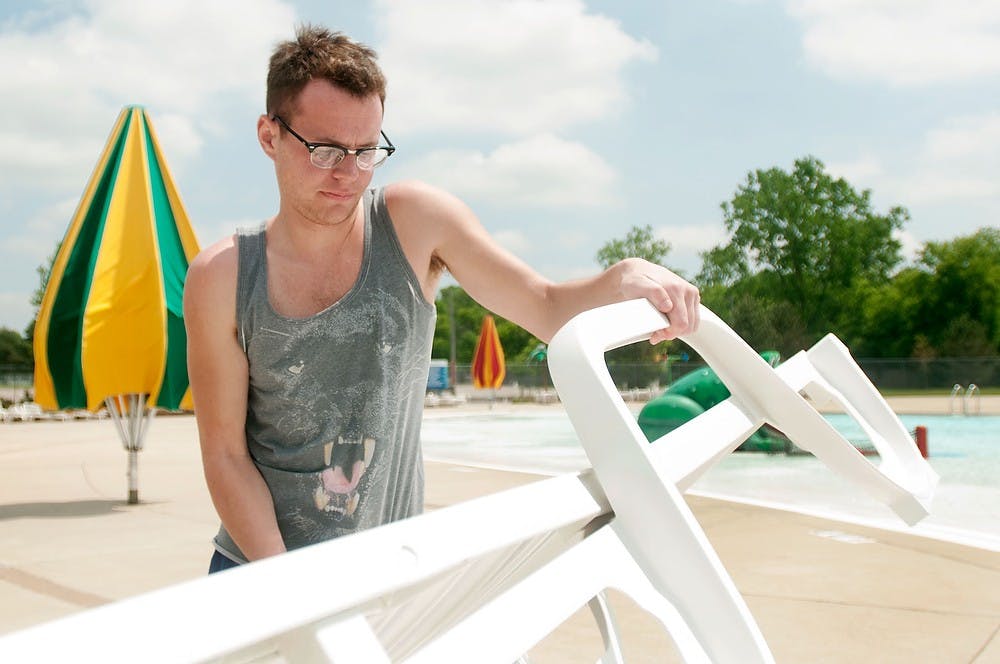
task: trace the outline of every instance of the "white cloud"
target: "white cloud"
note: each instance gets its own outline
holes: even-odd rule
[[[655,235],[671,245],[672,250],[668,258],[676,252],[687,254],[695,254],[710,249],[723,242],[727,239],[727,234],[723,225],[719,222],[683,225],[677,226],[660,226],[655,231]]]
[[[852,160],[829,163],[828,170],[832,175],[846,178],[854,187],[871,189],[876,199],[906,206],[928,203],[990,201],[1000,204],[1000,112],[951,118],[942,125],[927,130],[911,150],[894,156],[865,153]]]
[[[1000,182],[984,177],[978,177],[932,167],[899,180],[900,198],[908,202],[920,203],[945,201],[949,200],[965,202],[975,199],[992,198],[1000,196]]]
[[[790,14],[800,19],[804,25],[803,48],[810,63],[834,78],[880,80],[904,87],[988,77],[1000,74],[1000,4],[993,0],[788,0],[786,5]]]
[[[853,184],[872,180],[885,175],[884,167],[879,157],[871,153],[865,153],[854,159],[841,162],[830,162],[826,164],[826,171],[835,178],[842,178]]]
[[[992,198],[1000,199],[1000,112],[991,114],[953,118],[943,126],[931,130],[926,134],[916,160],[917,168],[904,184],[903,191],[907,200],[924,201],[963,200]]]
[[[406,170],[463,198],[487,201],[496,204],[555,207],[604,206],[615,203],[616,174],[601,157],[583,145],[546,134],[542,134],[500,146],[489,154],[471,150],[450,150],[433,152],[404,166]]]
[[[4,103],[0,108],[0,180],[4,187],[25,186],[54,189],[81,182],[88,175],[121,107],[135,102],[148,107],[163,141],[170,139],[170,155],[191,155],[202,145],[199,127],[214,122],[213,111],[237,98],[252,100],[263,95],[263,74],[269,52],[277,38],[286,36],[296,17],[291,9],[277,0],[221,0],[208,3],[192,0],[144,4],[140,12],[131,0],[88,0],[75,9],[52,9],[42,15],[25,15],[0,25],[0,62],[18,64],[0,68],[0,89],[4,89]]]
[[[591,239],[591,235],[581,230],[567,230],[559,229],[555,237],[557,246],[567,250],[574,251],[584,247]]]
[[[26,325],[32,318],[34,310],[30,303],[32,294],[28,292],[0,292],[0,327],[5,327],[22,333]]]
[[[652,44],[629,37],[616,20],[588,12],[581,0],[432,0],[418,3],[405,0],[382,0],[380,18],[383,37],[379,50],[389,82],[387,112],[393,126],[404,132],[424,130],[463,131],[498,131],[510,134],[529,134],[596,120],[616,111],[628,98],[621,76],[622,69],[636,60],[654,60],[658,53]]]
[[[223,239],[232,235],[240,228],[257,228],[264,219],[258,218],[246,218],[233,220],[192,221],[193,229],[200,246],[203,249]]]
[[[1000,164],[1000,112],[994,112],[986,115],[957,117],[949,121],[947,125],[930,131],[925,139],[924,152],[927,159],[938,161],[957,161],[972,160],[978,162],[990,162],[995,166]]]
[[[167,113],[155,116],[149,113],[156,134],[160,144],[161,149],[165,151],[169,149],[171,156],[188,156],[197,154],[204,143],[204,139],[195,124],[194,118],[176,113]]]
[[[3,245],[3,254],[19,257],[27,257],[38,266],[51,256],[57,244],[62,238],[70,224],[79,202],[78,198],[70,198],[39,207],[28,220],[22,224],[18,224],[17,228],[5,238]]]
[[[700,224],[690,224],[675,226],[662,226],[655,228],[654,234],[660,239],[670,243],[671,249],[665,260],[668,265],[681,272],[688,278],[692,278],[701,267],[701,253],[705,252],[726,241],[728,236],[721,222],[714,221]]]
[[[893,238],[900,242],[901,246],[901,253],[905,262],[909,263],[913,263],[923,248],[924,243],[917,238],[914,234],[907,230],[903,229],[893,231]]]

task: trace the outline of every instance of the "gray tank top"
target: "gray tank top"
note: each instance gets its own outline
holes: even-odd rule
[[[423,470],[419,436],[436,312],[435,307],[424,299],[419,282],[401,248],[380,189],[371,189],[364,194],[364,253],[358,278],[352,289],[327,309],[304,319],[287,318],[273,311],[268,296],[264,227],[238,233],[237,326],[250,368],[246,433],[249,452],[271,492],[282,537],[289,550],[419,514],[423,504]],[[223,527],[215,538],[216,550],[240,563],[247,560]]]

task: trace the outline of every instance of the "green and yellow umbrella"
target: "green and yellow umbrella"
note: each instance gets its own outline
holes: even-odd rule
[[[35,325],[35,400],[47,409],[82,408],[93,411],[105,405],[113,417],[130,458],[129,502],[137,502],[135,464],[145,430],[156,408],[191,408],[186,365],[186,340],[182,308],[183,287],[188,265],[200,249],[146,111],[137,105],[122,109],[57,253]]]

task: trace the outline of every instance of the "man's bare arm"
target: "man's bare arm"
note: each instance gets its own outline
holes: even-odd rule
[[[186,278],[184,308],[188,345],[188,370],[195,406],[205,477],[215,507],[225,528],[248,559],[253,560],[284,552],[285,548],[278,528],[270,491],[249,455],[245,433],[249,374],[247,362],[236,335],[235,300],[237,263],[235,247],[231,238],[205,250],[192,262]]]
[[[649,341],[654,343],[682,335],[697,328],[699,295],[696,288],[666,268],[640,259],[627,259],[592,277],[554,284],[498,245],[485,230],[472,211],[456,198],[440,190],[415,182],[393,184],[386,194],[390,212],[397,223],[418,228],[420,232],[411,234],[411,242],[424,243],[417,255],[433,252],[471,296],[487,308],[515,322],[545,341],[576,314],[595,307],[629,299],[646,298],[670,318],[670,327],[656,332]]]

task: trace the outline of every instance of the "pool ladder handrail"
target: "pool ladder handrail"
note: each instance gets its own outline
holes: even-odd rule
[[[949,401],[949,414],[960,414],[956,412],[956,399],[961,396],[961,414],[966,415],[975,414],[977,415],[981,413],[981,409],[980,400],[981,392],[975,383],[971,383],[964,389],[961,384],[957,383],[953,386]],[[972,412],[972,405],[975,405],[975,413]]]
[[[956,398],[960,396],[963,390],[962,384],[955,383],[952,388],[949,400],[949,414],[953,415],[956,414],[955,409],[956,402]]]
[[[980,414],[980,395],[978,386],[974,383],[970,383],[963,398],[963,411],[967,414],[973,414],[970,405],[973,401],[973,398],[976,408],[974,414]]]

